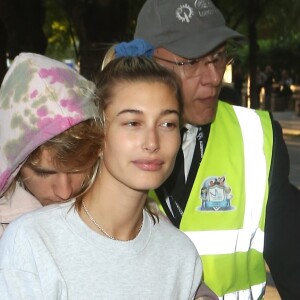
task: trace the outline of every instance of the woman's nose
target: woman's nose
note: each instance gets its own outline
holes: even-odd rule
[[[151,129],[150,131],[149,129],[145,135],[145,138],[143,146],[143,149],[150,152],[154,152],[158,150],[159,148],[159,139],[157,131],[155,129]]]

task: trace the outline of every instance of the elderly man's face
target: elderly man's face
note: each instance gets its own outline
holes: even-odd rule
[[[157,48],[155,51],[154,56],[158,63],[159,63],[170,69],[174,70],[181,77],[184,99],[184,117],[186,122],[195,125],[202,125],[207,124],[213,121],[216,114],[218,99],[223,77],[227,63],[227,59],[224,44],[207,55],[198,60],[182,58],[163,48]],[[191,64],[186,64],[184,63],[191,61]]]

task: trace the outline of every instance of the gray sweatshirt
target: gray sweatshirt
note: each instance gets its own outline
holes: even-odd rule
[[[112,240],[93,231],[83,222],[75,209],[71,205],[75,202],[71,201],[57,206],[44,207],[21,217],[9,225],[0,242],[0,283],[1,299],[26,299],[30,300],[53,299],[90,299],[131,299],[180,299],[184,300],[193,299],[202,275],[202,264],[199,256],[193,244],[185,234],[177,229],[171,224],[162,220],[154,225],[152,220],[148,213],[144,212],[143,228],[135,239],[127,242]]]

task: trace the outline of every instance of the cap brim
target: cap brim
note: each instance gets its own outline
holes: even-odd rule
[[[245,42],[246,40],[244,36],[233,30],[227,27],[222,26],[209,29],[208,30],[196,33],[180,38],[174,42],[169,44],[166,44],[162,47],[172,52],[177,55],[182,57],[191,59],[201,57],[207,54],[223,43],[230,39],[236,40],[240,42]],[[191,45],[195,45],[192,48]]]

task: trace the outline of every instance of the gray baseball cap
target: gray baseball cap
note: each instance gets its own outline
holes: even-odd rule
[[[226,26],[224,18],[222,14],[214,5],[210,0],[147,0],[139,13],[134,38],[140,38],[145,40],[151,44],[156,48],[161,47],[166,49],[181,57],[193,59],[200,57],[208,53],[221,44],[230,39],[243,40],[244,38],[241,34],[233,30]]]

